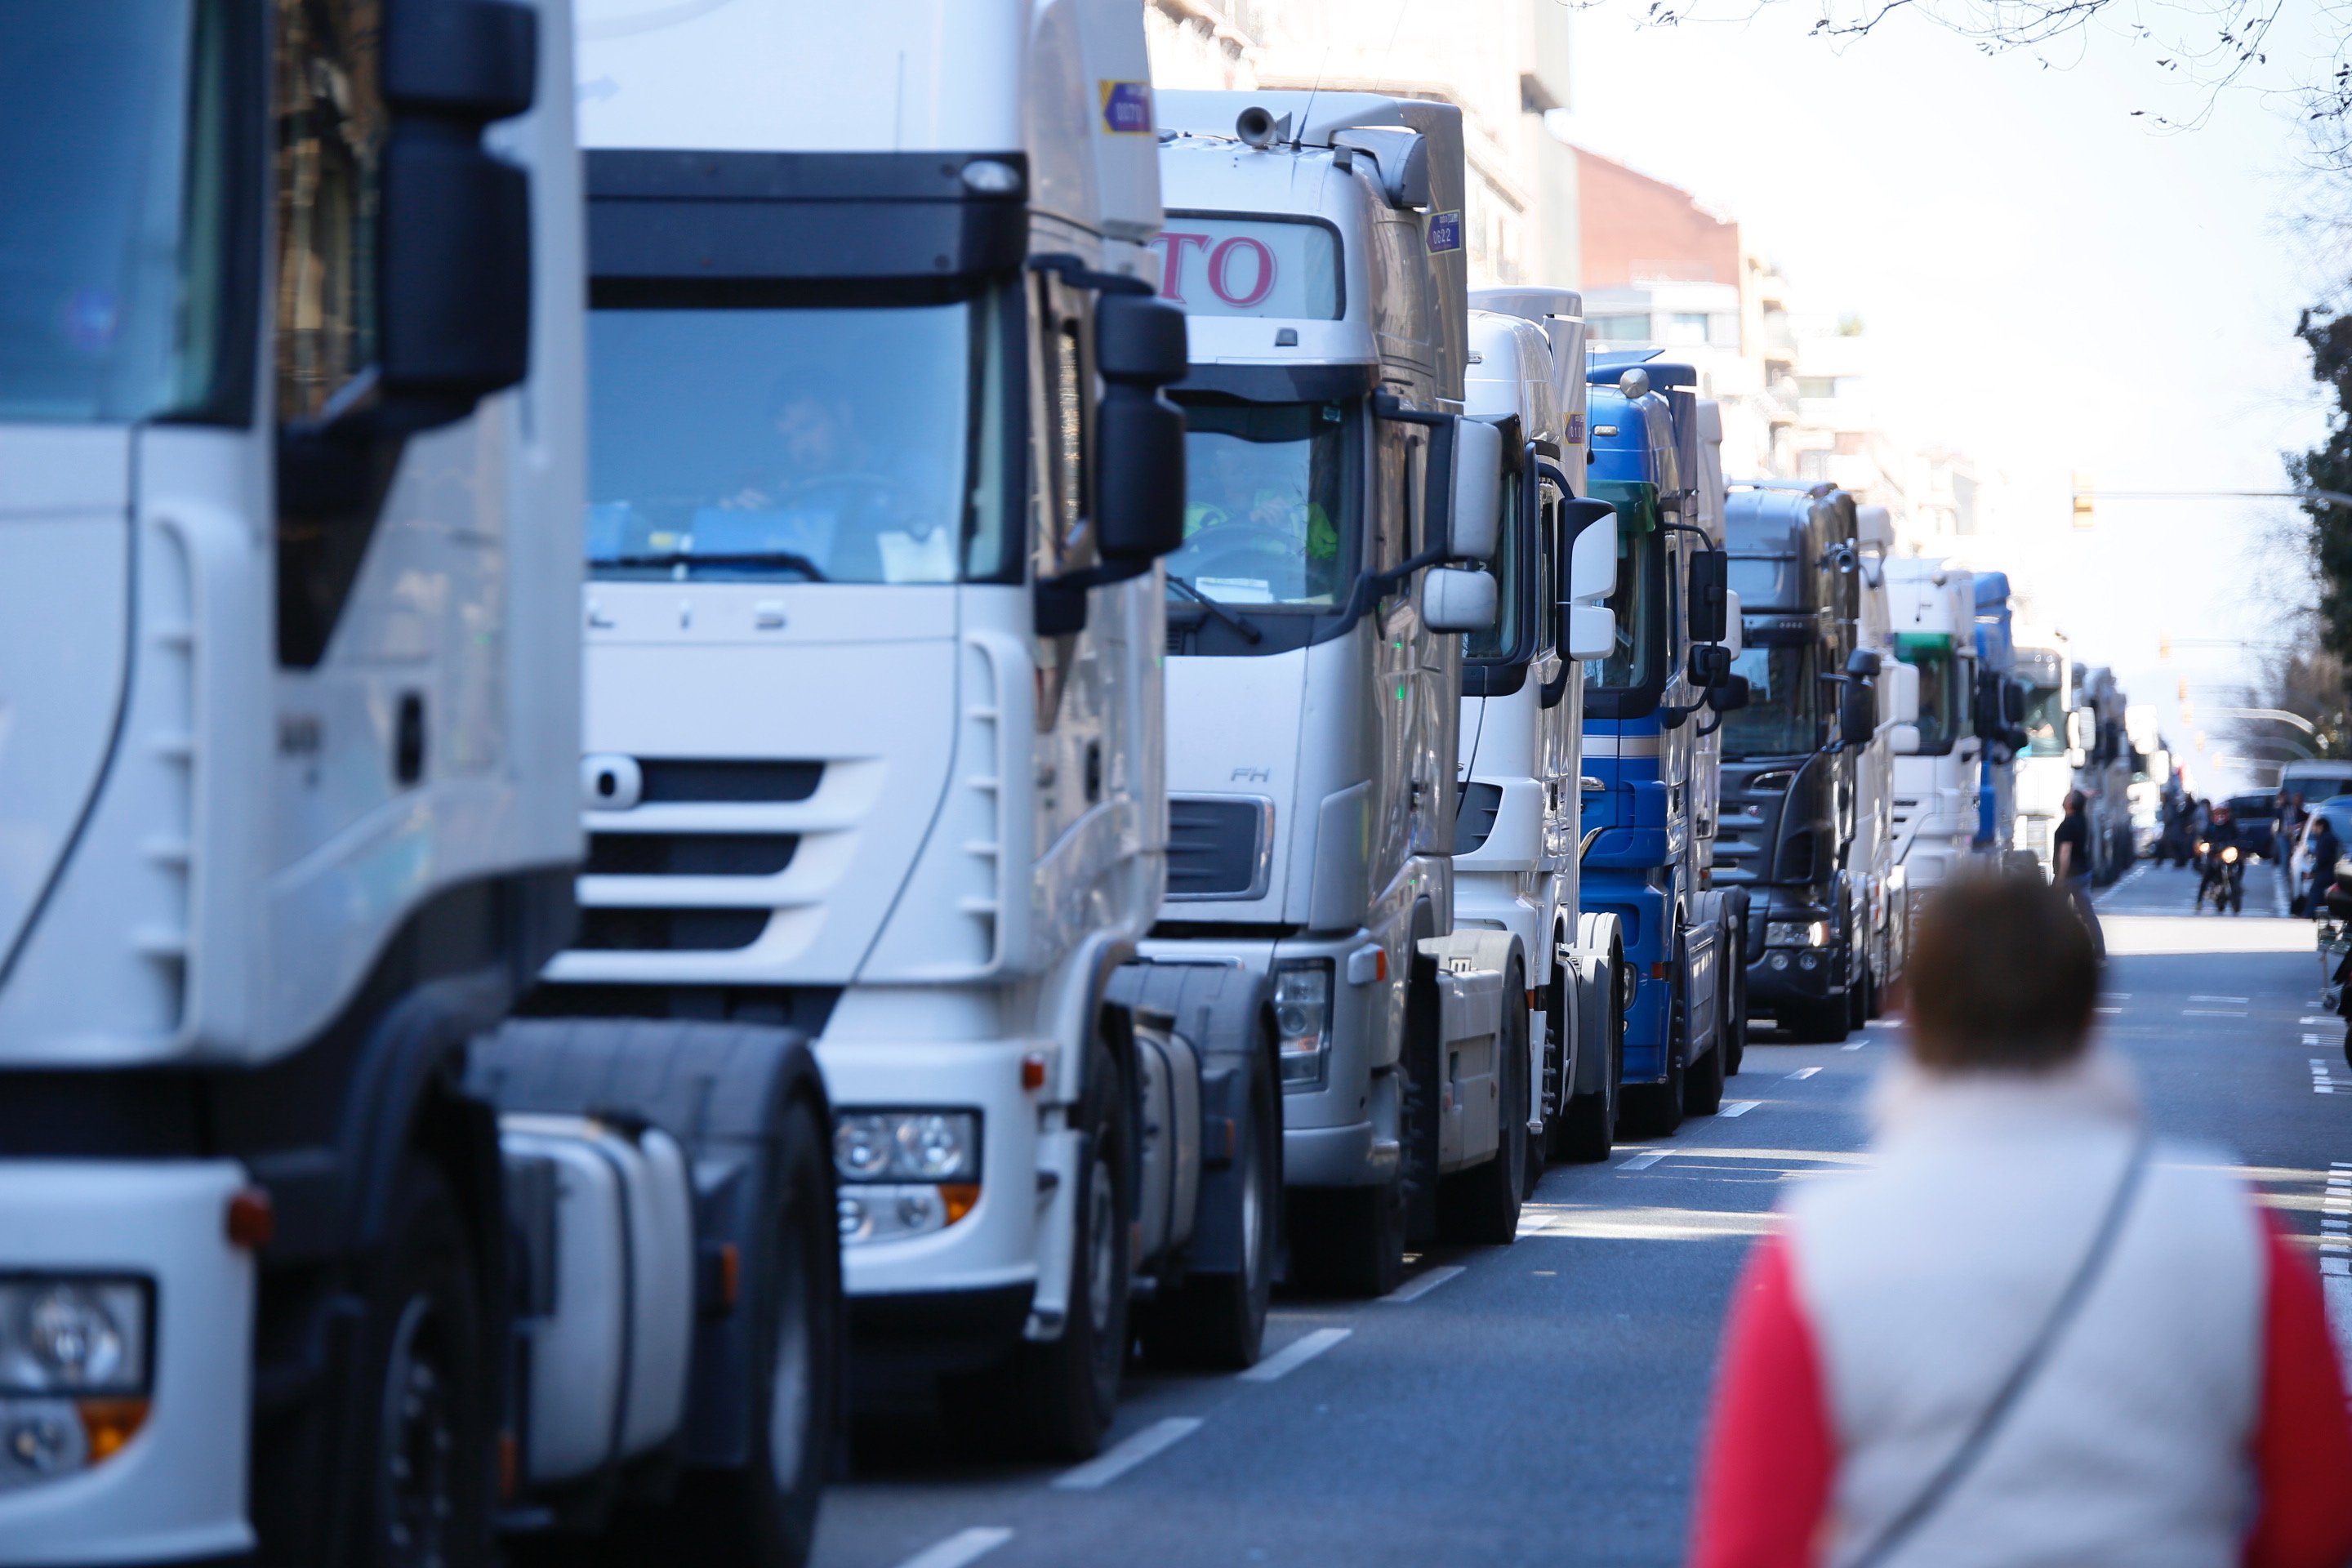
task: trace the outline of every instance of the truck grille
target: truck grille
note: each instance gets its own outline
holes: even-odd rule
[[[1262,897],[1265,889],[1272,812],[1272,803],[1254,797],[1172,796],[1170,802],[1170,838],[1168,857],[1168,897],[1172,900],[1247,899]]]
[[[642,759],[639,763],[642,784],[640,801],[645,804],[712,803],[716,804],[788,803],[805,801],[814,795],[822,778],[823,763],[809,762],[750,761],[732,759]]]
[[[1464,855],[1472,854],[1483,847],[1493,830],[1503,801],[1503,792],[1499,784],[1474,782],[1464,786],[1456,817],[1454,853]]]
[[[765,909],[677,909],[608,906],[582,908],[577,949],[595,951],[716,952],[740,950],[756,942],[768,923],[771,911]]]
[[[799,841],[791,834],[598,833],[591,834],[583,874],[593,876],[751,877],[775,875],[790,864]]]

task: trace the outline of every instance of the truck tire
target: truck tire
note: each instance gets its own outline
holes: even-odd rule
[[[1405,1199],[1401,1180],[1376,1186],[1294,1190],[1287,1194],[1292,1279],[1308,1290],[1360,1298],[1383,1297],[1402,1281],[1405,1244]]]
[[[1253,1365],[1259,1358],[1276,1263],[1276,1237],[1281,1203],[1279,1099],[1264,1056],[1253,1065],[1247,1113],[1236,1127],[1233,1163],[1238,1173],[1236,1226],[1242,1241],[1238,1270],[1187,1273],[1181,1284],[1163,1293],[1138,1313],[1139,1337],[1151,1360],[1166,1365],[1236,1370]]]
[[[1497,1143],[1491,1159],[1443,1179],[1439,1194],[1439,1233],[1442,1239],[1487,1245],[1509,1245],[1516,1239],[1522,1198],[1528,1107],[1528,1015],[1523,973],[1515,962],[1505,973],[1504,1004],[1494,1047],[1498,1065]]]
[[[1684,1108],[1688,1045],[1688,1016],[1684,999],[1677,994],[1671,1007],[1669,1035],[1665,1047],[1668,1070],[1664,1083],[1626,1085],[1622,1092],[1627,1127],[1638,1136],[1654,1138],[1670,1136],[1678,1130],[1685,1114]],[[1677,973],[1685,973],[1677,959]]]
[[[490,1424],[484,1396],[491,1383],[485,1357],[481,1303],[464,1220],[447,1182],[433,1163],[412,1154],[396,1179],[382,1248],[364,1290],[360,1416],[347,1448],[352,1461],[349,1493],[358,1501],[355,1563],[369,1568],[475,1568],[489,1561]]]
[[[1070,1309],[1063,1332],[1055,1342],[1024,1343],[1015,1354],[1013,1371],[1022,1424],[1034,1449],[1047,1458],[1081,1461],[1097,1454],[1116,1408],[1129,1338],[1129,1259],[1128,1239],[1135,1211],[1131,1180],[1130,1100],[1117,1062],[1108,1047],[1097,1040],[1089,1052],[1078,1124],[1086,1135],[1075,1205],[1078,1232],[1073,1243]]]
[[[830,1465],[840,1396],[840,1269],[838,1231],[826,1166],[830,1142],[806,1104],[795,1101],[785,1115],[766,1212],[775,1219],[757,1238],[758,1253],[745,1260],[744,1310],[752,1315],[750,1451],[741,1468],[688,1470],[671,1504],[629,1521],[630,1550],[612,1553],[614,1562],[672,1560],[746,1564],[752,1568],[800,1568],[810,1553],[823,1487]]]
[[[1747,968],[1744,954],[1744,918],[1739,945],[1734,947],[1726,985],[1726,997],[1721,1015],[1725,1046],[1724,1070],[1727,1077],[1735,1076],[1741,1070],[1749,1028]]]
[[[1688,1116],[1712,1116],[1720,1109],[1726,1076],[1725,1047],[1719,1039],[1685,1070],[1682,1106]]]
[[[1523,1200],[1533,1199],[1559,1137],[1559,1130],[1570,1096],[1562,1013],[1567,991],[1563,967],[1555,960],[1552,982],[1546,991],[1545,1041],[1542,1074],[1531,1086],[1531,1105],[1541,1106],[1544,1132],[1525,1139],[1524,1172],[1521,1188]]]
[[[1624,1018],[1622,1006],[1615,996],[1605,1011],[1608,1022],[1605,1037],[1596,1044],[1606,1053],[1602,1075],[1603,1087],[1599,1092],[1572,1096],[1553,1136],[1555,1152],[1563,1160],[1585,1163],[1605,1161],[1612,1152],[1619,1121]],[[1622,965],[1612,957],[1608,971],[1612,990],[1619,986]]]

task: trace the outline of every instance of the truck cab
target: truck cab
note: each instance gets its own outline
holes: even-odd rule
[[[2053,864],[2053,840],[2066,793],[2074,787],[2074,761],[2070,757],[2084,726],[2074,715],[2076,706],[2072,663],[2060,638],[2057,646],[2022,645],[2015,650],[2017,677],[2022,689],[2024,744],[2018,750],[2014,763],[2016,847],[2032,853],[2048,876]]]
[[[1721,502],[1705,496],[1701,409],[1690,366],[1607,358],[1590,366],[1591,495],[1615,509],[1617,561],[1612,651],[1586,663],[1581,907],[1616,918],[1636,985],[1628,1002],[1620,1071],[1622,1130],[1647,1135],[1670,1134],[1686,1114],[1710,1114],[1718,1107],[1739,1007],[1735,977],[1727,970],[1738,928],[1721,889],[1708,885],[1714,825],[1700,815],[1707,761],[1705,730],[1733,702],[1724,559],[1703,519]]]
[[[1979,817],[1972,848],[2005,860],[2016,847],[2016,760],[2029,740],[2023,726],[2026,688],[2019,678],[2009,579],[2004,573],[1979,571],[1973,574],[1975,615],[1974,643],[1978,663],[1978,686],[1975,697],[1976,728],[1982,743]]]
[[[1495,627],[1465,640],[1461,723],[1463,785],[1454,856],[1457,922],[1511,931],[1529,958],[1528,982],[1541,1003],[1530,1041],[1529,1187],[1547,1156],[1589,1161],[1606,1157],[1613,1137],[1617,1066],[1623,1029],[1623,942],[1613,916],[1581,911],[1580,863],[1584,658],[1605,656],[1613,645],[1613,617],[1601,602],[1615,588],[1614,511],[1580,493],[1588,482],[1584,325],[1579,296],[1564,289],[1506,289],[1473,293],[1466,410],[1505,432],[1504,544],[1494,564],[1501,606]]]
[[[1876,689],[1877,657],[1861,647],[1861,562],[1853,497],[1829,485],[1756,481],[1733,485],[1728,510],[1732,584],[1741,598],[1745,647],[1736,668],[1748,682],[1748,705],[1726,718],[1722,814],[1716,880],[1748,892],[1752,922],[1747,955],[1749,1005],[1801,1038],[1839,1040],[1854,1026],[1865,991],[1872,921],[1867,863],[1856,861],[1858,771],[1883,722]]]
[[[1114,0],[977,0],[950,7],[701,7],[590,32],[579,62],[588,223],[590,437],[582,819],[590,838],[580,938],[546,968],[534,1006],[548,1016],[782,1026],[811,1038],[828,1089],[849,1323],[860,1386],[938,1392],[951,1415],[1052,1456],[1091,1454],[1111,1417],[1130,1340],[1129,1299],[1154,1285],[1179,1292],[1202,1195],[1203,1130],[1214,1113],[1218,1161],[1245,1173],[1264,1128],[1202,1096],[1211,1068],[1163,1005],[1118,978],[1157,914],[1166,874],[1160,556],[1177,542],[1182,510],[1182,421],[1159,389],[1184,373],[1182,319],[1153,300],[1161,206],[1141,17]],[[1273,1232],[1256,1229],[1226,1264],[1224,1354],[1254,1355]],[[782,88],[773,62],[790,56],[821,65]]]
[[[1910,731],[1900,737],[1895,765],[1895,821],[1899,850],[1914,901],[1956,873],[1974,852],[1980,829],[1984,742],[1977,728],[1981,662],[1975,642],[1978,580],[1966,569],[1941,560],[1901,558],[1888,563],[1895,656],[1917,672],[1917,718]]]
[[[1176,395],[1188,418],[1185,542],[1166,565],[1171,876],[1147,957],[1165,965],[1221,965],[1266,987],[1279,1046],[1286,1219],[1293,1277],[1366,1295],[1393,1288],[1409,1234],[1507,1242],[1515,1233],[1531,1103],[1528,952],[1508,931],[1457,930],[1454,900],[1462,636],[1493,623],[1496,581],[1480,568],[1493,552],[1503,466],[1500,431],[1462,415],[1467,324],[1461,224],[1464,171],[1460,112],[1449,105],[1349,92],[1163,93],[1161,295],[1188,314],[1192,363]]]

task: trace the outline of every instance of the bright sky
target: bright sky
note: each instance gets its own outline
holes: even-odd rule
[[[2183,677],[2202,706],[2231,702],[2252,672],[2242,649],[2182,646],[2192,638],[2274,638],[2281,601],[2305,590],[2271,542],[2294,515],[2290,502],[2101,502],[2091,532],[2070,528],[2070,474],[2078,469],[2106,490],[2281,489],[2280,451],[2314,446],[2325,424],[2294,324],[2299,309],[2352,269],[2340,241],[2304,221],[2312,196],[2290,84],[2313,69],[2325,38],[2313,0],[2290,0],[2271,36],[2265,85],[2223,92],[2201,129],[2167,132],[2153,116],[2193,117],[2211,97],[2156,64],[2167,52],[2113,20],[2035,51],[1991,58],[1904,9],[1863,39],[1806,38],[1818,9],[1789,0],[1764,5],[1754,19],[1638,27],[1634,0],[1610,0],[1578,16],[1570,139],[1684,187],[1743,225],[1749,245],[1779,261],[1803,308],[1860,314],[1883,367],[1872,392],[1906,439],[1955,446],[2009,481],[2004,564],[2087,662],[2114,664],[2133,700],[2159,702],[2175,745],[2185,745],[2174,689]],[[2150,21],[2179,33],[2184,17],[2150,4]],[[2174,639],[2172,664],[2158,666],[2158,632]]]

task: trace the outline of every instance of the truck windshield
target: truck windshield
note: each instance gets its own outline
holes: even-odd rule
[[[1347,601],[1360,562],[1354,522],[1342,500],[1348,417],[1340,403],[1263,404],[1198,396],[1187,400],[1185,543],[1166,560],[1167,574],[1218,604],[1278,611],[1330,611]],[[1188,596],[1171,584],[1171,600],[1181,602]]]
[[[230,249],[218,227],[222,144],[218,86],[225,69],[220,7],[177,0],[112,0],[98,3],[10,6],[0,51],[0,421],[131,422],[180,412],[207,402],[225,346],[217,342],[221,268]]]
[[[589,321],[590,447],[587,552],[593,576],[608,579],[747,579],[874,584],[936,584],[998,578],[1018,559],[1006,525],[1001,345],[993,295],[948,303],[754,307],[716,304],[691,285],[674,289],[596,282]]]
[[[1821,744],[1820,721],[1822,704],[1813,646],[1810,643],[1748,646],[1734,662],[1734,670],[1749,681],[1749,704],[1724,716],[1722,752],[1727,758],[1808,753]]]
[[[1617,586],[1605,602],[1615,616],[1616,647],[1606,658],[1585,662],[1587,685],[1604,690],[1640,691],[1656,683],[1662,661],[1664,572],[1661,565],[1664,536],[1649,515],[1647,506],[1619,501]],[[1595,486],[1596,498],[1614,500],[1607,486]]]
[[[1965,662],[1956,655],[1949,639],[1938,635],[1913,637],[1897,636],[1896,655],[1919,671],[1919,749],[1922,754],[1947,754],[1958,740],[1970,733],[1971,718],[1964,685]]]
[[[2029,688],[2025,710],[2024,726],[2029,739],[2022,754],[2030,756],[2058,756],[2066,752],[2065,712],[2058,688],[2037,685]]]
[[[1727,561],[1728,588],[1738,595],[1744,612],[1773,611],[1801,612],[1804,588],[1794,557],[1783,555],[1751,555],[1734,552]]]

